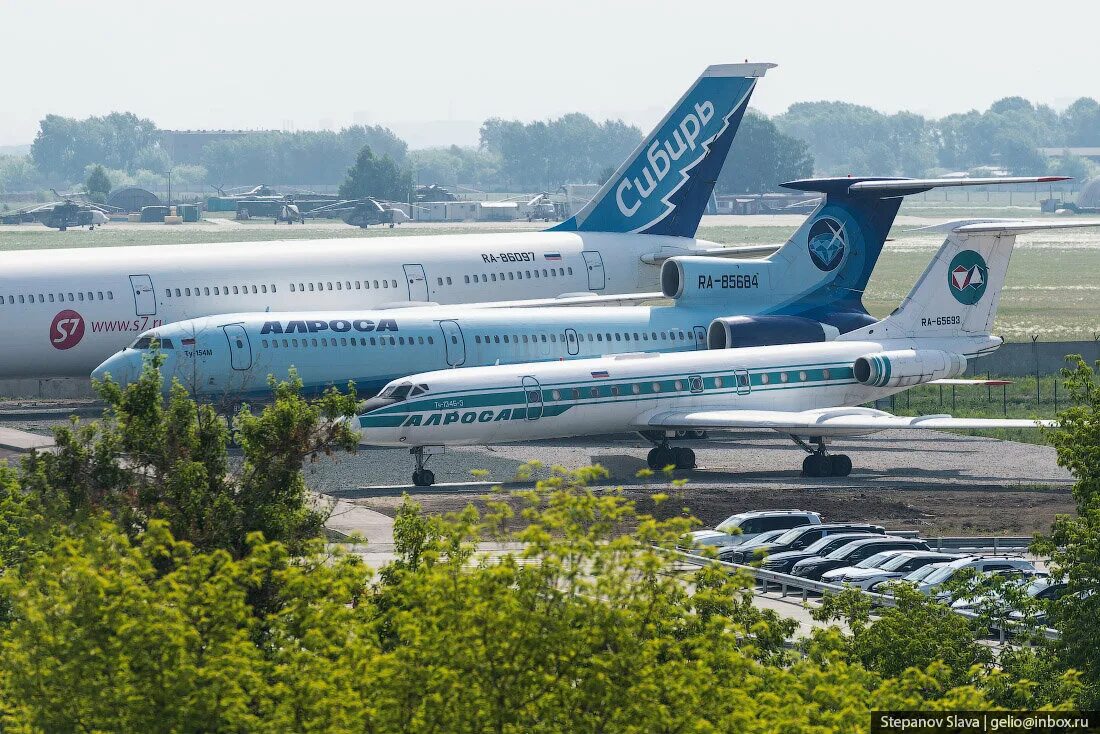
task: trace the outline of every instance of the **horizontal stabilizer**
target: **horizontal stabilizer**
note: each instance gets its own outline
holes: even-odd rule
[[[839,407],[804,411],[737,410],[710,410],[658,411],[639,421],[639,427],[669,429],[766,429],[803,436],[830,436],[859,435],[884,430],[907,429],[959,430],[975,430],[1005,428],[1028,428],[1057,426],[1056,421],[1046,420],[958,418],[946,415],[906,417],[868,408],[850,407]]]
[[[833,177],[798,180],[780,184],[785,188],[811,192],[856,194],[865,193],[885,197],[904,196],[927,191],[935,188],[952,187],[1056,182],[1070,179],[1063,176],[1044,176],[1040,177],[957,178],[923,179],[888,177]]]

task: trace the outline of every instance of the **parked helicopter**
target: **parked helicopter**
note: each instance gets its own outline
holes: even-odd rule
[[[391,228],[400,223],[410,221],[410,216],[396,205],[400,203],[380,200],[370,197],[359,199],[338,201],[328,205],[319,207],[302,214],[303,217],[320,218],[340,218],[349,225],[366,228],[374,224],[387,225]]]
[[[90,230],[109,221],[108,213],[122,211],[114,207],[89,202],[83,194],[60,195],[55,189],[53,192],[60,200],[41,204],[37,204],[0,215],[0,224],[19,224],[37,222],[49,227],[63,231],[71,227],[86,227]]]

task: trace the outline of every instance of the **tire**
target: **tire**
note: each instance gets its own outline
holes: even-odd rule
[[[802,472],[803,476],[816,478],[830,476],[830,466],[829,457],[815,454],[807,456],[804,460]]]
[[[852,470],[852,463],[850,457],[838,454],[830,457],[830,475],[836,477],[844,477],[849,476]]]
[[[434,473],[429,470],[423,469],[425,470],[417,470],[413,472],[412,479],[415,486],[421,487],[432,486],[435,480]]]
[[[675,462],[673,451],[664,447],[659,446],[651,449],[647,456],[647,464],[651,470],[658,471]]]
[[[679,447],[673,450],[673,460],[678,470],[690,470],[695,468],[696,464],[696,458],[693,450],[685,447]]]

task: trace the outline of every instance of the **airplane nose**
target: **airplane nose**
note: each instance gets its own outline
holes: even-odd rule
[[[373,397],[360,404],[357,411],[361,414],[368,413],[372,411],[392,404],[397,401],[392,398]]]
[[[131,353],[127,350],[114,354],[94,369],[91,375],[93,379],[102,380],[109,375],[114,382],[124,387],[135,381],[140,376],[140,355],[136,353]]]

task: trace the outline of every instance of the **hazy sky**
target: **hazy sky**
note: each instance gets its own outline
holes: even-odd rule
[[[334,129],[358,122],[387,124],[414,145],[475,142],[478,123],[489,115],[530,120],[579,110],[599,119],[619,117],[648,129],[707,64],[749,60],[779,63],[758,86],[752,105],[772,115],[802,100],[842,99],[890,111],[906,109],[932,116],[986,106],[999,97],[1016,94],[1061,108],[1082,94],[1100,97],[1099,2],[1060,3],[935,1],[769,2],[609,2],[598,0],[475,2],[456,0],[297,2],[74,0],[0,0],[0,63],[5,80],[0,112],[0,145],[31,142],[40,118],[49,112],[78,117],[124,109],[152,119],[162,128],[217,128]]]

